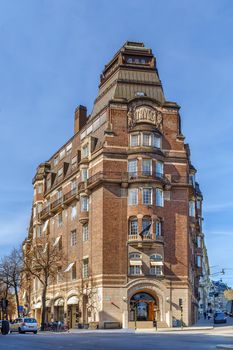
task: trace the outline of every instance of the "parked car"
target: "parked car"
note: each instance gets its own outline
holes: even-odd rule
[[[18,318],[12,322],[11,321],[10,328],[10,332],[20,332],[18,333],[32,332],[35,334],[37,333],[38,329],[38,325],[36,319],[27,317],[23,318]]]
[[[217,312],[219,313],[215,313],[214,318],[214,324],[222,323],[226,323],[227,321],[227,319],[224,313],[222,312]]]

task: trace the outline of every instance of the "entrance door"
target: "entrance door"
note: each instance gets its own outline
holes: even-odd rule
[[[147,293],[142,292],[136,294],[131,298],[130,303],[130,320],[135,320],[135,315],[137,320],[138,321],[153,321],[155,318],[155,313],[156,301],[152,296]]]

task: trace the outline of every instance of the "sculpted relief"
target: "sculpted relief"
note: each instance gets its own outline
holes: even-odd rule
[[[162,113],[157,109],[155,109],[149,106],[140,106],[135,108],[131,107],[129,110],[128,115],[128,125],[129,129],[132,129],[137,123],[144,122],[150,123],[154,125],[157,128],[162,131]]]

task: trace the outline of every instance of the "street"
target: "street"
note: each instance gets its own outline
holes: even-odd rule
[[[215,332],[216,331],[201,332],[197,331],[161,333],[151,334],[152,333],[145,334],[141,333],[137,334],[129,333],[98,333],[98,332],[90,334],[86,333],[78,334],[71,334],[67,333],[57,334],[50,333],[34,335],[32,334],[13,334],[5,336],[0,336],[0,349],[5,350],[23,350],[27,349],[34,350],[47,350],[54,349],[58,350],[65,349],[90,350],[94,349],[107,350],[140,350],[144,349],[149,350],[156,349],[166,350],[177,349],[181,350],[204,349],[215,349],[217,344],[233,345],[233,329],[227,331]]]

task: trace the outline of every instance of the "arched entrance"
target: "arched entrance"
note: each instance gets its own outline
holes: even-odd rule
[[[130,321],[142,321],[153,321],[158,318],[157,317],[158,305],[157,301],[153,296],[146,292],[138,292],[131,297],[130,302]]]

